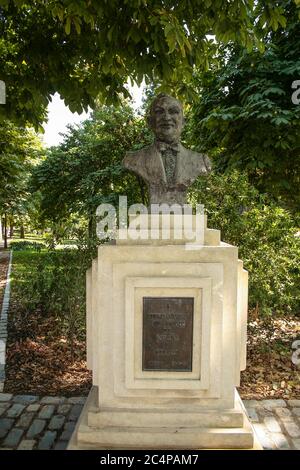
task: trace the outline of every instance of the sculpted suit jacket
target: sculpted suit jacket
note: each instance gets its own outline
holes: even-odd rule
[[[175,203],[182,204],[186,203],[186,193],[187,189],[199,175],[211,172],[211,164],[209,158],[206,156],[185,148],[182,144],[178,143],[178,152],[176,158],[176,168],[173,182],[168,184],[162,157],[160,152],[158,143],[154,142],[153,144],[138,151],[127,153],[123,161],[123,166],[139,175],[147,183],[150,195],[150,203],[155,204],[166,203],[170,204]]]

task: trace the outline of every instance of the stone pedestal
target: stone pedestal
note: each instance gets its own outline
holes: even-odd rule
[[[246,364],[247,274],[238,258],[237,248],[220,241],[220,232],[203,227],[203,242],[187,245],[184,237],[175,243],[172,236],[163,240],[122,240],[99,247],[98,255],[87,275],[87,310],[88,366],[93,372],[93,386],[69,445],[69,449],[210,449],[251,449],[254,445],[253,431],[235,387],[239,385],[240,375]]]

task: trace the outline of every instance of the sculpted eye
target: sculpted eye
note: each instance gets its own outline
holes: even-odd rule
[[[179,114],[180,110],[177,108],[172,108],[168,111],[172,114]]]

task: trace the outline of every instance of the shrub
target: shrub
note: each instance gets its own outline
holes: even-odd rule
[[[62,332],[67,336],[71,346],[71,352],[73,356],[73,347],[75,338],[84,339],[85,335],[85,273],[90,261],[89,255],[81,250],[71,250],[44,251],[39,253],[35,252],[21,251],[16,252],[13,257],[12,290],[14,304],[18,311],[20,319],[22,317],[24,336],[30,335],[26,328],[26,320],[33,312],[43,316],[53,316],[57,318]]]
[[[254,308],[262,314],[298,312],[300,308],[300,269],[299,265],[300,253],[300,239],[294,235],[298,230],[290,213],[259,193],[254,187],[250,185],[245,175],[236,171],[228,175],[212,174],[205,178],[199,178],[193,186],[190,192],[191,203],[204,203],[208,217],[208,226],[221,230],[222,240],[239,247],[239,255],[249,273],[249,306]]]
[[[34,242],[23,240],[25,241],[17,241],[19,242],[13,241],[11,243],[11,248],[15,251],[22,251],[27,250],[32,251],[36,251],[40,252],[44,247],[45,249],[45,244],[41,243]]]

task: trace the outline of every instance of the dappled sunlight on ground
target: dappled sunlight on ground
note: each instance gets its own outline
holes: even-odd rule
[[[290,399],[293,398],[300,398],[300,370],[292,362],[292,342],[300,338],[300,321],[293,317],[287,317],[264,321],[260,321],[250,322],[248,328],[247,357],[247,369],[242,374],[240,392],[243,399],[280,398]]]

